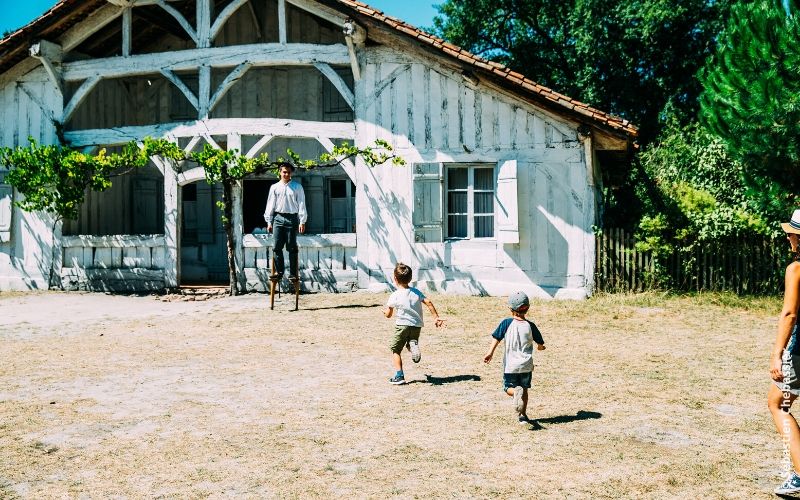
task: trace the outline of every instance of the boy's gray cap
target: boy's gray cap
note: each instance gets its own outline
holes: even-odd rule
[[[529,306],[529,298],[524,292],[518,291],[511,294],[508,299],[508,305],[512,310],[517,311],[524,306]]]

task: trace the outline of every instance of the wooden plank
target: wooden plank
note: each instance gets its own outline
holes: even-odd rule
[[[413,100],[413,118],[411,125],[413,128],[413,133],[411,139],[414,145],[418,149],[422,149],[426,147],[426,117],[426,103],[427,93],[424,87],[424,74],[428,71],[422,64],[411,64],[411,73],[412,87],[411,91]]]
[[[450,149],[461,149],[460,96],[458,83],[453,78],[443,78],[444,85],[443,90],[443,96],[446,96],[447,107],[442,110],[443,121],[447,124],[446,146]]]
[[[152,268],[152,247],[140,246],[136,246],[136,258],[138,263],[138,267],[145,268]]]
[[[274,66],[312,66],[316,61],[335,66],[349,64],[349,58],[345,45],[298,44],[289,45],[273,44],[254,44],[183,50],[150,54],[132,55],[126,58],[115,57],[91,59],[71,62],[61,65],[64,81],[79,81],[95,77],[107,79],[159,73],[165,66],[173,71],[184,71],[195,70],[202,66],[217,67],[234,67],[246,62],[255,67]]]
[[[325,137],[351,139],[355,138],[355,125],[349,122],[317,122],[287,119],[265,118],[256,119],[220,118],[191,123],[172,123],[147,126],[117,127],[110,129],[81,130],[64,133],[67,140],[75,147],[94,145],[111,145],[124,144],[132,140],[140,140],[147,136],[154,137],[194,137],[198,135],[224,135],[230,132],[235,132],[241,135],[273,135],[285,137],[308,138]]]
[[[349,248],[344,248],[345,253],[344,260],[344,269],[353,270],[357,270],[357,253],[355,248],[351,248],[347,247]]]
[[[475,150],[477,146],[476,131],[476,107],[475,93],[472,89],[465,86],[461,86],[461,92],[462,94],[460,115],[461,123],[462,146],[469,152]]]
[[[336,270],[340,270],[344,269],[345,258],[345,254],[344,247],[336,246],[331,248],[331,269]]]
[[[429,148],[442,149],[445,145],[445,136],[447,131],[444,130],[445,124],[443,120],[442,108],[444,105],[442,91],[441,75],[430,68],[428,71],[429,77],[428,85],[429,89],[428,108],[426,111],[430,121],[425,126],[430,128],[430,140],[426,142]]]

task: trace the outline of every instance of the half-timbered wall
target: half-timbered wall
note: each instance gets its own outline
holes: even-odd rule
[[[7,223],[0,230],[0,289],[17,289],[46,288],[51,261],[53,240],[52,220],[45,215],[27,213],[12,205],[14,196],[20,196],[0,181],[0,206],[6,213],[0,215],[0,220]],[[41,144],[51,144],[57,142],[56,131],[53,121],[54,117],[60,115],[62,106],[60,93],[54,92],[43,68],[39,68],[25,75],[12,71],[0,77],[0,146],[11,147],[28,144],[29,136]],[[56,226],[56,234],[60,234],[60,227]],[[60,253],[56,252],[55,258],[60,258]]]
[[[368,49],[363,78],[356,87],[358,142],[366,145],[379,138],[391,142],[408,163],[405,167],[384,166],[372,169],[361,165],[357,174],[361,189],[357,201],[359,236],[358,257],[364,271],[363,285],[391,281],[391,270],[397,260],[410,264],[421,285],[437,289],[498,294],[521,288],[543,296],[583,296],[592,273],[591,227],[594,222],[595,192],[586,162],[585,145],[578,137],[576,126],[481,85],[476,86],[460,75],[422,59],[413,59],[383,47]],[[415,199],[414,170],[417,164],[436,164],[440,173],[449,165],[464,163],[486,163],[499,166],[505,162],[516,163],[518,243],[501,243],[496,227],[495,238],[428,241],[415,233],[413,212],[422,208]],[[495,211],[498,216],[505,201],[495,198]]]

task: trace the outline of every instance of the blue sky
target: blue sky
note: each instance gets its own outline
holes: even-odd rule
[[[365,3],[388,14],[401,19],[417,27],[430,27],[434,16],[439,12],[433,6],[443,2],[443,0],[432,1],[428,0],[366,0]],[[53,0],[0,0],[0,10],[3,14],[0,18],[0,34],[6,31],[16,29],[26,24],[46,11],[57,2]]]

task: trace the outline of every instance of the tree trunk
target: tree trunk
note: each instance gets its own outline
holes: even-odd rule
[[[234,180],[224,174],[222,179],[223,193],[223,226],[226,234],[227,254],[229,272],[230,288],[229,293],[233,296],[238,295],[238,278],[236,273],[234,240],[233,233],[233,225],[232,220],[233,216],[232,209],[232,187]]]

